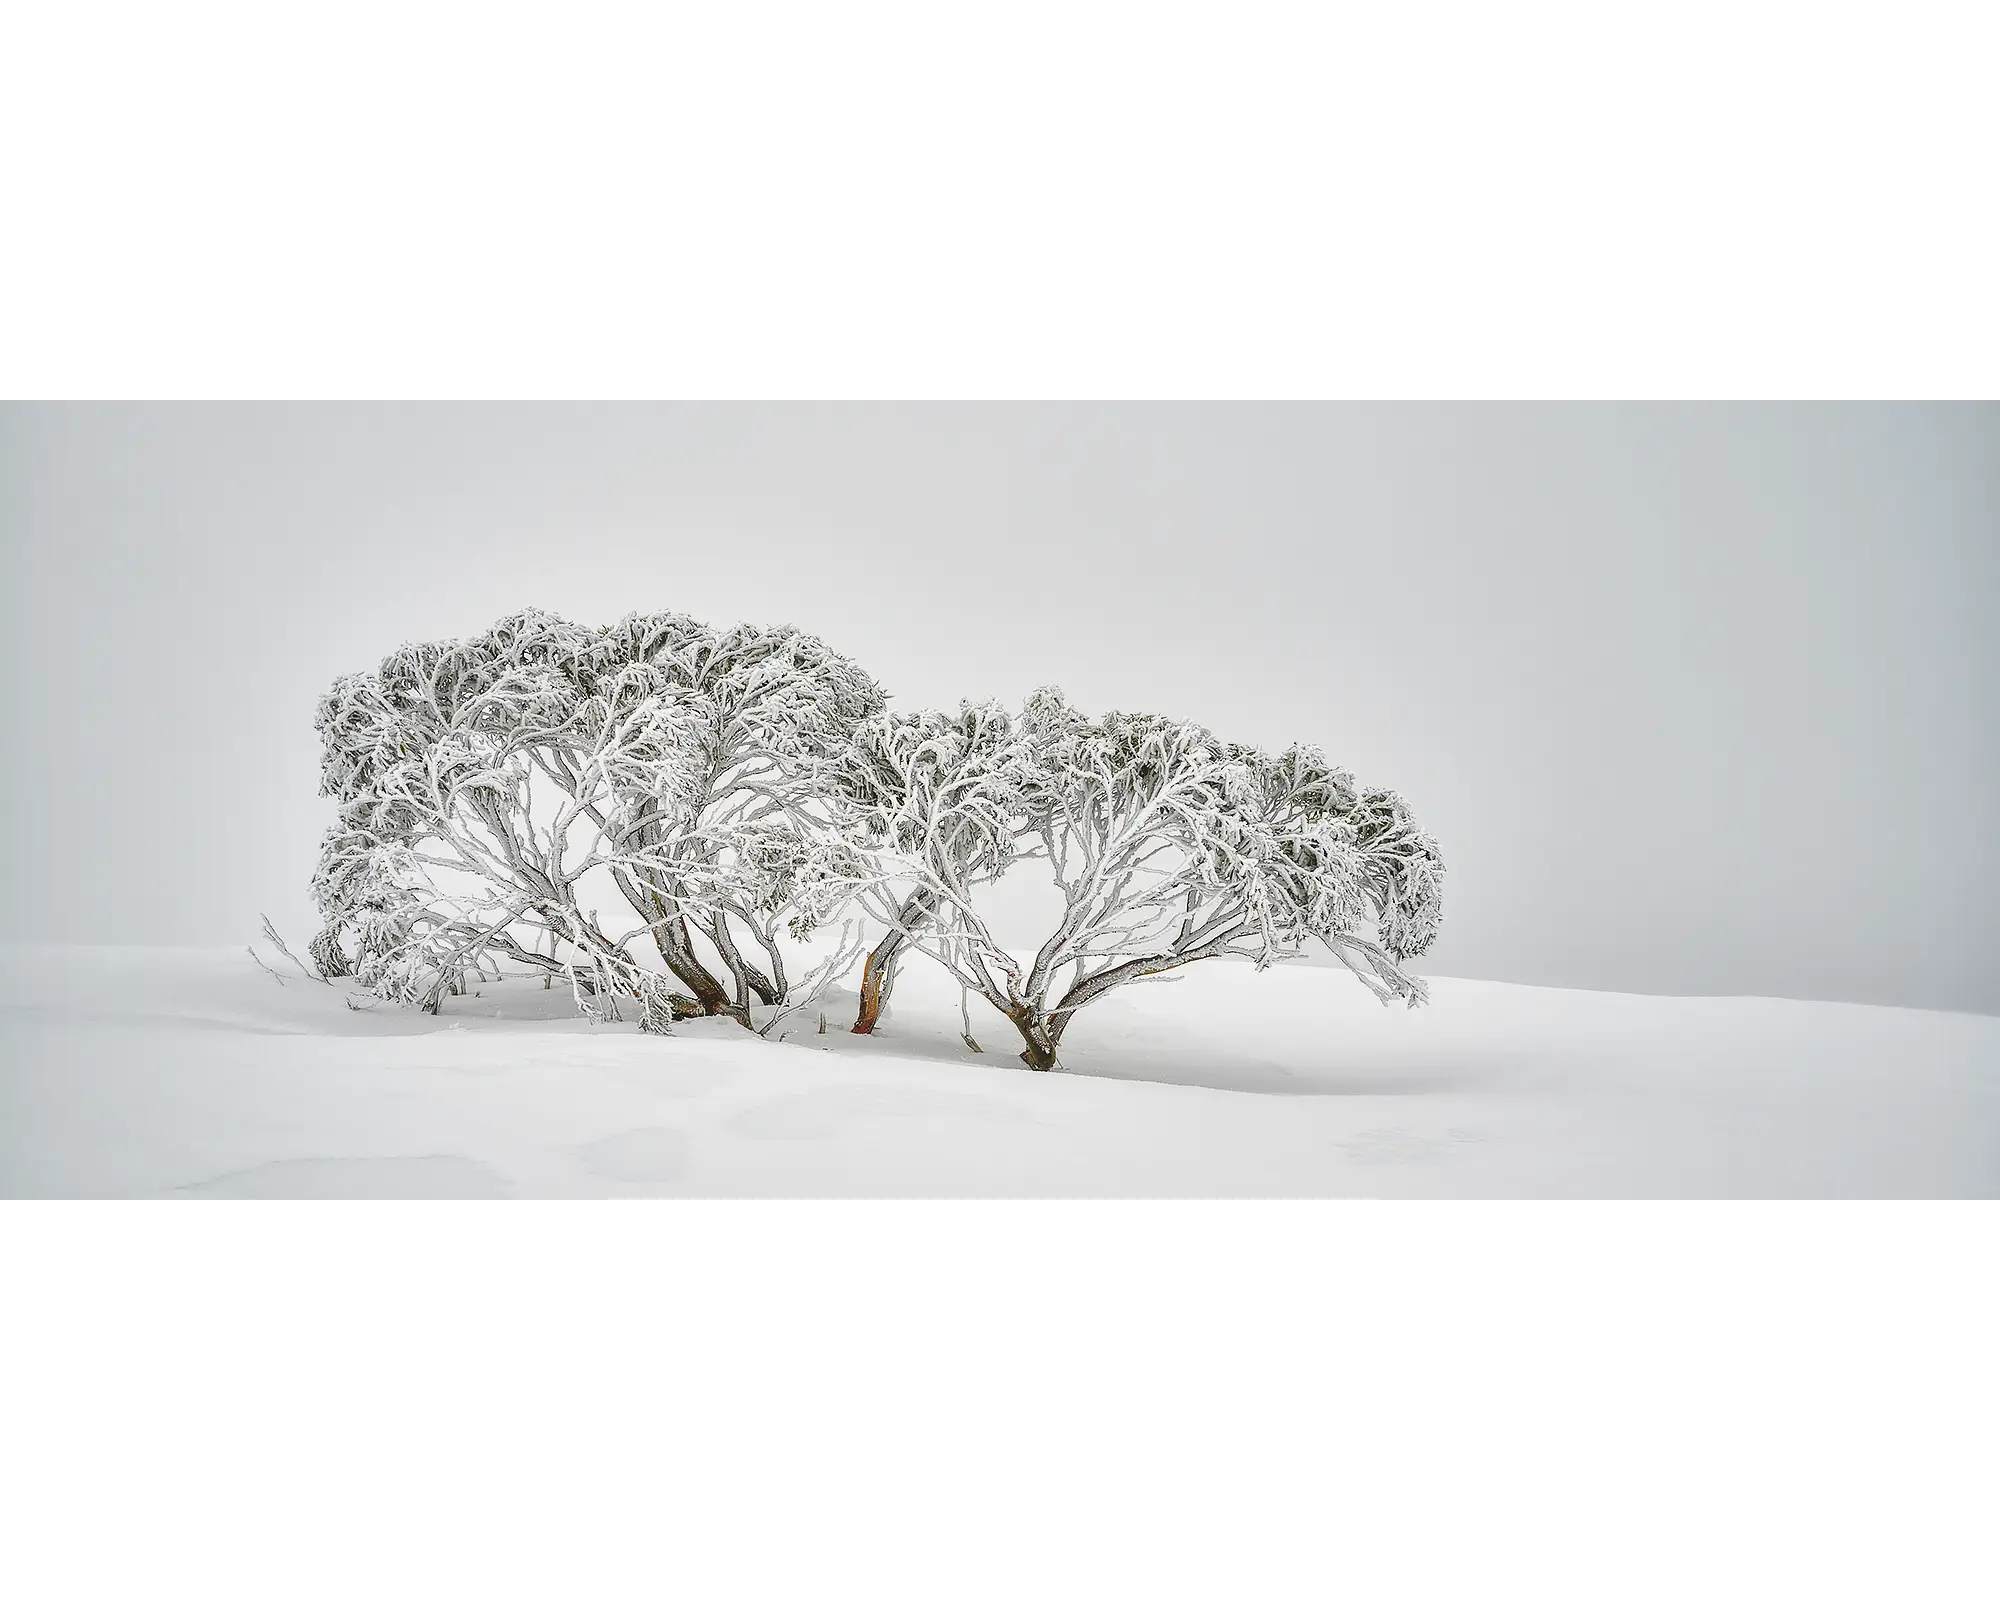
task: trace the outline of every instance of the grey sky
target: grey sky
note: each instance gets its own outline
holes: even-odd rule
[[[1317,742],[1364,779],[1400,788],[1447,853],[1447,928],[1425,970],[1532,982],[1664,992],[1779,994],[2000,1011],[2000,751],[1992,705],[2000,674],[2000,407],[1905,405],[697,405],[0,407],[0,525],[5,577],[5,937],[18,940],[239,943],[264,911],[305,932],[305,884],[329,807],[317,798],[312,703],[327,681],[407,639],[465,633],[530,603],[596,622],[645,608],[805,625],[857,657],[906,709],[1060,683],[1083,707],[1165,710],[1257,743]]]

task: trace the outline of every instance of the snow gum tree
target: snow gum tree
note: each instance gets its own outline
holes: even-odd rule
[[[617,1017],[621,999],[635,1006],[642,1028],[663,1029],[673,1015],[729,1013],[747,1022],[753,1002],[777,1006],[790,992],[778,930],[805,935],[844,901],[856,862],[798,774],[884,706],[881,691],[865,673],[815,638],[791,628],[712,628],[680,614],[633,615],[613,627],[588,629],[541,611],[508,616],[477,638],[404,646],[371,671],[340,678],[319,705],[323,790],[340,808],[323,846],[313,891],[326,925],[312,949],[323,972],[349,971],[374,993],[435,1010],[443,994],[504,959],[563,979],[587,1015]],[[641,924],[613,939],[578,894],[594,878],[608,880]],[[694,929],[711,945],[718,973],[695,943]],[[663,972],[640,957],[649,938]]]
[[[876,1027],[902,961],[921,952],[1013,1022],[1028,1066],[1049,1070],[1076,1015],[1117,989],[1224,956],[1265,966],[1323,944],[1385,1003],[1426,997],[1401,964],[1429,948],[1441,921],[1439,850],[1394,792],[1364,787],[1312,748],[1268,754],[1175,718],[1123,713],[1085,716],[1054,690],[1039,691],[1017,715],[989,701],[946,712],[890,713],[875,681],[819,640],[794,628],[711,627],[679,613],[635,614],[601,629],[526,610],[472,638],[406,645],[371,670],[340,678],[319,704],[323,792],[337,803],[313,883],[324,926],[310,947],[315,965],[389,999],[437,1010],[444,996],[512,965],[564,984],[583,1013],[663,1031],[677,1015],[786,1013],[828,986],[864,948],[847,921],[835,952],[797,981],[787,972],[783,934],[802,939],[858,907],[885,927],[863,969],[855,1032]],[[1060,895],[1060,914],[1031,953],[1005,948],[980,911],[977,892],[1026,859],[1046,860]]]
[[[1237,956],[1263,967],[1321,942],[1385,1002],[1421,1003],[1425,987],[1398,964],[1427,950],[1440,926],[1442,858],[1393,792],[1363,788],[1314,749],[1294,747],[1277,756],[1221,740],[1197,724],[1149,715],[1082,716],[1055,690],[1040,691],[1015,720],[993,707],[968,708],[959,718],[882,716],[867,723],[815,770],[883,860],[883,876],[856,891],[900,938],[888,961],[912,943],[1006,1015],[1022,1036],[1022,1060],[1039,1071],[1054,1067],[1063,1035],[1078,1012],[1127,984],[1159,978],[1201,960]],[[1064,907],[1057,925],[1025,961],[1002,947],[972,902],[972,890],[1030,853],[1050,861]],[[859,1027],[872,1023],[865,983]]]
[[[895,862],[912,866],[898,880],[876,879],[859,895],[889,928],[866,958],[854,1033],[872,1033],[889,998],[901,960],[918,934],[927,932],[932,944],[974,940],[985,926],[972,908],[972,890],[995,879],[1031,849],[1023,846],[1029,827],[1027,743],[1010,714],[994,702],[964,703],[958,713],[883,714],[857,729],[849,743],[833,748],[813,769],[818,784],[841,801],[840,817],[896,871]]]

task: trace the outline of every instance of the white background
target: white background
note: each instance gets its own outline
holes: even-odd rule
[[[5,1588],[25,1595],[678,1594],[1988,1594],[1995,1393],[1990,1206],[1136,1206],[198,1207],[13,1205],[0,1215]],[[1974,396],[1994,390],[1991,46],[1979,7],[1431,7],[1357,17],[1321,7],[700,8],[345,7],[308,16],[245,6],[11,8],[0,49],[6,248],[0,255],[0,372],[12,395]]]

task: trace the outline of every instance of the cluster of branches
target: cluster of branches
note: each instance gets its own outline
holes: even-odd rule
[[[508,962],[565,982],[585,1015],[614,1020],[629,1005],[645,1030],[663,1031],[674,1017],[724,1013],[749,1023],[753,1006],[780,1007],[834,974],[795,984],[786,972],[780,929],[805,937],[849,896],[839,831],[801,783],[802,765],[842,745],[885,701],[877,684],[817,639],[789,628],[716,630],[680,614],[638,615],[596,631],[529,610],[467,640],[405,646],[372,671],[340,678],[319,705],[323,792],[339,804],[338,820],[326,835],[312,888],[326,926],[312,947],[316,961],[388,999],[432,1009],[470,977]],[[614,939],[579,896],[591,881],[606,881],[637,917],[639,926]]]
[[[1296,746],[1277,756],[1223,741],[1196,724],[1148,715],[1083,716],[1052,689],[1034,695],[1018,719],[994,704],[964,707],[958,716],[883,714],[869,720],[819,768],[819,780],[886,867],[854,892],[890,928],[867,958],[857,1032],[873,1029],[905,953],[920,950],[1009,1018],[1023,1039],[1022,1059],[1039,1070],[1054,1066],[1064,1032],[1078,1012],[1127,984],[1161,978],[1195,962],[1234,955],[1264,967],[1322,943],[1384,1001],[1422,1002],[1425,987],[1398,964],[1429,949],[1441,922],[1442,858],[1395,793],[1360,787],[1315,750]],[[1064,905],[1058,924],[1030,955],[1004,949],[974,903],[974,891],[1028,856],[1048,861]]]
[[[1323,944],[1384,1001],[1421,1002],[1425,988],[1399,964],[1429,948],[1440,924],[1442,859],[1395,793],[1364,788],[1309,747],[1271,756],[1180,720],[1116,713],[1090,719],[1045,689],[1016,715],[990,702],[949,712],[890,713],[875,681],[817,639],[791,628],[715,630],[681,614],[637,615],[596,631],[530,610],[470,640],[407,646],[372,671],[339,679],[319,706],[323,788],[340,806],[313,884],[325,925],[311,950],[318,965],[388,999],[437,1010],[444,995],[507,964],[566,984],[583,1014],[664,1031],[676,1017],[719,1013],[762,1028],[820,997],[865,950],[857,917],[885,925],[864,966],[855,1032],[875,1029],[905,957],[919,952],[1014,1023],[1030,1067],[1050,1069],[1072,1018],[1108,993],[1203,960],[1238,956],[1262,967]],[[1063,897],[1060,921],[1032,954],[1004,949],[975,904],[975,892],[1026,858],[1047,861]],[[614,938],[578,894],[593,879],[608,880],[638,925]],[[783,942],[838,925],[831,954],[796,981],[787,974]]]

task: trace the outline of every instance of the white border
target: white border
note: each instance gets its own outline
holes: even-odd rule
[[[337,9],[73,2],[9,12],[0,39],[0,394],[45,397],[1699,397],[1992,395],[2000,365],[1990,151],[2000,146],[1990,6],[1726,3],[1387,7],[894,4],[519,8],[371,0]],[[1960,1205],[698,1204],[611,1206],[28,1205],[1,1207],[0,1589],[28,1596],[527,1594],[1216,1595],[1989,1595],[2000,1587],[1987,1521],[1996,1416],[1993,1207]]]
[[[8,245],[0,254],[0,394],[48,397],[1887,397],[1992,395],[2000,365],[1992,153],[2000,144],[1994,9],[1973,4],[1840,5],[1704,0],[1659,7],[1457,1],[1413,7],[1023,0],[1000,11],[897,2],[539,9],[375,0],[332,9],[82,0],[11,12],[0,60]]]
[[[18,1595],[576,1595],[1250,1595],[1985,1596],[2000,1576],[1987,1503],[1995,1424],[1995,1208],[1970,1204],[689,1203],[14,1203],[0,1210],[10,1309],[0,1328],[6,1411],[0,1589]]]

